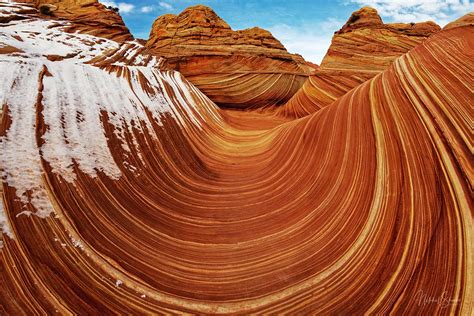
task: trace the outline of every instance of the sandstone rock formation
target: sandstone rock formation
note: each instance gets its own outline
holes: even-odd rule
[[[402,23],[384,24],[375,9],[369,7],[365,7],[353,13],[346,23],[334,36],[330,47],[326,55],[321,63],[321,67],[325,69],[348,70],[373,70],[380,71],[384,70],[397,58],[436,32],[440,30],[439,26],[433,22],[406,24]]]
[[[0,311],[1,315],[68,314],[90,315],[129,314],[170,314],[407,315],[470,315],[474,307],[473,217],[473,178],[470,115],[471,111],[474,26],[464,23],[437,33],[394,61],[387,69],[312,115],[297,120],[277,119],[260,111],[232,111],[221,109],[178,72],[161,70],[159,61],[143,54],[138,42],[120,43],[91,35],[66,33],[67,21],[46,20],[22,5],[0,2],[0,15],[20,15],[0,25],[0,48],[10,46],[18,50],[0,53],[0,103],[5,111],[0,124],[0,163],[3,193],[0,211],[0,227],[4,244],[0,251]],[[430,300],[441,297],[443,304]]]
[[[107,8],[96,0],[22,0],[23,3],[32,4],[38,8],[42,5],[53,5],[57,8],[53,13],[53,17],[66,19],[71,22],[69,29],[70,33],[78,31],[96,36],[114,40],[114,41],[121,42],[129,40],[133,40],[133,36],[125,25],[120,15],[116,12]]]
[[[452,22],[447,24],[443,29],[444,30],[449,30],[447,29],[463,26],[474,25],[474,12],[470,12],[472,13],[467,14]]]
[[[365,7],[354,12],[343,27],[335,33],[331,45],[318,70],[304,85],[288,103],[288,104],[277,111],[282,115],[296,117],[308,115],[333,102],[350,90],[384,70],[397,58],[428,38],[433,34],[439,31],[440,27],[433,22],[428,22],[407,24],[401,23],[384,24],[375,9],[369,7]]]
[[[288,53],[282,44],[267,31],[257,27],[236,32],[211,9],[205,6],[199,5],[188,8],[178,15],[167,14],[158,18],[153,25],[146,47],[155,55],[165,57],[170,68],[179,71],[217,104],[228,107],[246,108],[251,107],[260,107],[285,103],[303,84],[312,67],[308,66],[301,56]]]

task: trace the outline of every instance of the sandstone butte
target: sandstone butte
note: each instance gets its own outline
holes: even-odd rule
[[[399,57],[441,29],[435,22],[412,23],[408,24],[400,23],[384,24],[377,11],[369,7],[363,7],[351,15],[345,25],[334,34],[331,44],[319,68],[285,106],[278,109],[279,113],[285,116],[300,117],[313,113],[333,102],[353,88],[386,69]]]
[[[37,9],[42,5],[50,5],[55,7],[54,13],[54,17],[66,19],[71,23],[68,28],[69,33],[77,31],[94,35],[99,37],[103,37],[121,42],[134,39],[128,29],[125,25],[120,15],[114,11],[107,8],[96,0],[18,0],[19,3],[33,4]]]
[[[40,15],[34,5],[0,1],[0,101],[3,113],[0,124],[0,164],[2,173],[0,275],[0,315],[58,314],[103,315],[114,314],[219,314],[358,315],[362,314],[471,315],[474,307],[474,287],[472,117],[474,30],[471,13],[420,42],[381,69],[379,63],[366,67],[377,74],[314,113],[295,119],[261,111],[229,111],[218,106],[178,71],[168,70],[166,64],[135,40],[115,41],[104,35],[116,29],[105,24],[92,35],[88,26],[81,32],[72,32],[69,18]],[[347,54],[323,62],[347,68]]]
[[[202,5],[196,5],[188,8],[178,15],[167,14],[158,18],[154,23],[148,40],[145,45],[155,55],[165,57],[170,69],[178,70],[212,100],[221,106],[238,108],[261,107],[283,104],[302,86],[308,75],[313,69],[311,65],[306,63],[301,56],[288,53],[284,46],[267,31],[257,27],[245,30],[235,31],[210,8]]]

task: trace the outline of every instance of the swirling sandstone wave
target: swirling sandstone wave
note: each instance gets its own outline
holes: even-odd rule
[[[182,313],[205,314],[309,314],[471,314],[473,306],[472,153],[469,104],[472,91],[472,63],[474,26],[461,26],[440,32],[395,61],[388,69],[316,113],[298,120],[278,122],[256,112],[239,125],[177,72],[159,70],[159,63],[146,67],[115,63],[111,66],[95,65],[91,58],[109,54],[116,42],[102,42],[90,36],[77,34],[71,49],[80,49],[82,35],[95,52],[82,57],[51,60],[26,45],[34,39],[23,35],[22,53],[0,54],[0,68],[6,79],[0,85],[0,95],[5,111],[0,128],[2,139],[3,200],[8,231],[0,255],[0,309],[3,314],[107,314]],[[32,19],[23,27],[41,29],[43,21]],[[7,29],[1,41],[14,46]],[[50,31],[60,37],[62,27],[44,28]]]
[[[166,58],[169,67],[179,71],[213,101],[223,107],[244,108],[264,107],[282,104],[289,100],[303,84],[312,68],[306,64],[301,56],[288,53],[282,44],[267,31],[257,27],[245,30],[235,31],[211,9],[201,5],[188,8],[178,15],[167,14],[158,18],[153,25],[146,47],[154,54]]]
[[[318,70],[307,80],[303,86],[289,101],[287,105],[277,110],[280,115],[292,117],[301,117],[313,113],[330,104],[349,91],[384,70],[397,58],[425,40],[430,36],[440,30],[439,26],[432,22],[415,23],[407,24],[400,23],[384,24],[375,9],[368,7],[364,7],[354,12],[343,27],[334,35],[331,45]]]
[[[120,42],[133,40],[133,36],[125,25],[120,15],[114,11],[107,8],[96,0],[21,0],[17,2],[33,5],[37,8],[43,5],[49,5],[55,8],[50,18],[55,19],[66,19],[70,22],[65,30],[72,33],[77,32],[86,33]]]

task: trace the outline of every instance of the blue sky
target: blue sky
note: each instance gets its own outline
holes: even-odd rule
[[[112,1],[98,0],[105,4],[119,7],[123,18],[135,37],[147,39],[153,22],[158,16],[167,13],[178,14],[187,7],[198,4],[203,4],[209,6],[235,30],[257,26],[271,31],[274,36],[281,41],[290,52],[300,54],[308,60],[319,64],[324,56],[329,46],[333,33],[343,25],[352,12],[365,5],[369,5],[377,9],[385,22],[415,22],[431,20],[443,26],[447,23],[469,12],[474,10],[474,2],[467,0],[335,0],[331,1],[315,0],[136,0],[118,0]]]

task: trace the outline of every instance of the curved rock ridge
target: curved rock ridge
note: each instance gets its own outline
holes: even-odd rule
[[[439,31],[440,27],[433,22],[427,22],[406,24],[402,23],[384,24],[375,9],[368,7],[364,7],[353,13],[346,23],[339,31],[335,33],[327,53],[321,63],[321,68],[327,69],[346,70],[374,70],[381,71],[385,69],[397,58],[433,34]]]
[[[452,22],[447,24],[443,29],[443,30],[447,30],[452,28],[464,26],[474,25],[474,12],[471,12],[467,14]]]
[[[433,34],[439,31],[440,27],[433,22],[427,22],[407,24],[401,23],[384,24],[382,20],[375,9],[368,7],[363,7],[353,13],[344,26],[334,34],[331,44],[319,68],[285,106],[277,110],[280,115],[295,117],[301,117],[315,112],[331,103],[355,87],[371,78],[388,67],[397,58],[421,43]]]
[[[379,72],[370,71],[332,70],[327,70],[321,67],[315,71],[289,101],[284,105],[274,110],[275,115],[290,118],[300,118],[314,113],[334,102],[352,89],[377,75]]]
[[[338,31],[335,33],[337,34],[350,31],[359,28],[376,27],[383,26],[384,23],[379,15],[377,10],[371,7],[366,6],[352,13],[345,25]]]
[[[0,15],[9,18],[0,23],[2,30],[0,37],[0,57],[7,55],[10,58],[38,58],[53,61],[67,61],[93,64],[100,67],[133,66],[161,67],[162,60],[150,54],[148,50],[137,41],[118,42],[95,35],[91,35],[80,32],[70,33],[71,27],[71,22],[67,20],[40,19],[38,10],[26,5],[15,4],[0,2]]]
[[[186,9],[178,15],[167,14],[158,18],[154,23],[146,45],[155,55],[165,57],[169,67],[179,71],[217,104],[228,107],[244,108],[253,107],[262,107],[283,104],[300,88],[313,68],[307,64],[301,56],[288,53],[282,44],[267,31],[257,27],[245,30],[235,31],[211,9],[202,5],[197,5]]]
[[[260,53],[272,57],[291,60],[296,59],[302,62],[302,58],[288,53],[282,44],[267,31],[257,27],[239,31],[235,31],[210,8],[202,5],[196,5],[188,8],[178,15],[167,14],[160,17],[154,22],[149,38],[146,45],[158,53],[170,59],[176,57],[219,55],[229,56],[233,53]]]
[[[79,31],[79,32],[109,39],[119,42],[129,41],[133,40],[133,36],[125,25],[120,15],[114,11],[107,8],[96,0],[21,0],[20,2],[31,4],[38,8],[42,5],[53,5],[55,9],[52,14],[51,18],[67,19],[70,23],[68,31],[72,33]]]
[[[0,313],[7,315],[38,314],[305,314],[357,315],[362,314],[470,315],[474,307],[473,272],[473,184],[471,110],[474,26],[468,25],[439,32],[393,62],[387,69],[317,112],[297,120],[275,119],[257,111],[223,111],[178,72],[118,63],[106,67],[103,59],[98,66],[91,59],[95,53],[102,57],[115,42],[81,33],[71,39],[71,46],[91,45],[94,49],[82,58],[49,59],[33,43],[42,39],[30,33],[31,24],[49,22],[31,17],[14,29],[23,41],[10,42],[11,28],[0,27],[0,47],[12,46],[23,52],[0,53],[0,102],[5,110],[0,125],[0,161],[3,193],[0,214],[3,242],[0,257]],[[59,50],[63,38],[72,35],[55,26],[49,44]],[[133,60],[146,59],[135,52]],[[12,12],[22,9],[8,4]]]
[[[51,77],[55,68],[60,81],[72,81],[67,88],[75,90],[70,96],[76,99],[73,103],[79,107],[72,114],[84,121],[88,112],[99,113],[105,105],[96,103],[101,99],[100,82],[96,82],[96,86],[92,86],[92,77],[102,81],[103,87],[111,87],[117,79],[115,73],[120,76],[128,76],[130,81],[135,81],[142,91],[142,81],[147,82],[139,71],[133,71],[137,67],[144,68],[143,72],[150,76],[150,72],[157,71],[161,65],[161,60],[147,53],[147,49],[134,40],[120,44],[112,40],[81,33],[69,33],[70,21],[45,20],[40,18],[39,12],[28,5],[0,2],[0,15],[11,17],[1,24],[0,43],[0,65],[3,74],[0,98],[2,104],[6,104],[1,113],[6,112],[10,118],[19,117],[31,117],[35,109],[24,105],[23,101],[28,102],[27,96],[10,91],[11,87],[17,86],[26,89],[38,89],[38,79]],[[12,172],[3,174],[6,179],[13,177],[18,184],[17,195],[21,201],[35,204],[38,216],[45,216],[51,212],[50,204],[45,200],[46,193],[35,186],[30,186],[30,192],[25,188],[38,174],[38,167],[28,158],[35,149],[23,146],[20,142],[34,139],[27,135],[32,130],[23,125],[17,125],[13,120],[12,136],[1,141],[7,147],[3,147],[1,160],[3,168],[9,168]],[[84,147],[78,147],[77,138],[70,151],[77,153],[89,153],[91,160],[89,168],[101,160],[96,157],[105,157],[104,148],[96,147],[99,152],[95,154]],[[108,104],[112,102],[124,104],[126,93],[122,92],[121,99],[111,97],[102,97]],[[56,106],[63,107],[65,100],[56,100],[59,93],[53,86],[51,102],[57,102]],[[124,90],[129,83],[124,80],[115,83],[116,89]],[[8,150],[8,144],[23,147],[19,152],[13,152]],[[133,91],[128,93],[130,101],[134,104]],[[66,141],[70,145],[73,135],[69,135]],[[128,70],[124,66],[135,67]],[[71,155],[66,151],[61,154]],[[43,100],[46,95],[40,95]],[[85,91],[90,94],[84,96]],[[32,211],[26,211],[27,215]],[[158,115],[155,119],[159,121]],[[113,70],[113,75],[109,74]],[[12,163],[8,163],[10,158]]]

